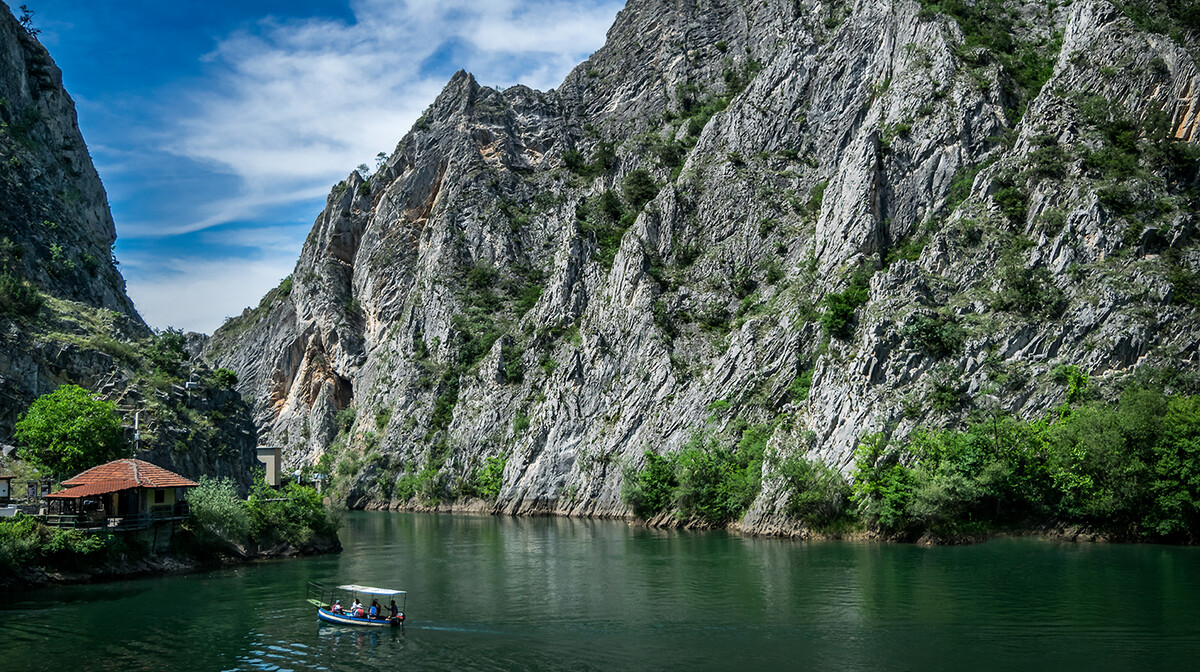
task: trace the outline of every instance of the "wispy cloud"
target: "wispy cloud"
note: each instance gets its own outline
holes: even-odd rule
[[[240,177],[242,190],[206,216],[159,229],[160,234],[195,230],[233,220],[251,218],[282,201],[311,199],[314,190],[324,191],[359,163],[370,162],[379,151],[389,152],[445,84],[447,73],[461,67],[472,70],[482,82],[506,86],[518,82],[539,88],[554,87],[574,64],[599,47],[619,3],[580,4],[563,0],[412,2],[401,4],[379,0],[362,0],[352,5],[354,21],[317,18],[285,20],[266,18],[253,27],[230,35],[205,57],[210,67],[208,87],[185,94],[186,113],[180,116],[166,150]],[[453,62],[439,50],[446,44],[459,45],[453,52],[467,62]]]
[[[504,86],[521,83],[540,89],[556,87],[572,67],[599,47],[623,0],[409,0],[351,0],[351,18],[267,16],[224,36],[203,59],[200,74],[148,95],[156,99],[142,125],[147,142],[141,162],[134,151],[112,151],[103,162],[129,180],[129,171],[147,170],[144,195],[159,197],[152,205],[129,204],[130,218],[118,219],[119,235],[130,244],[122,256],[131,296],[150,324],[212,332],[225,316],[239,313],[290,272],[302,241],[330,187],[361,163],[372,164],[377,152],[390,152],[457,69],[468,69],[484,84]],[[164,206],[173,181],[179,195]],[[259,222],[254,228],[239,228],[238,222]],[[237,249],[223,258],[212,250]]]
[[[240,314],[242,307],[257,305],[263,294],[289,274],[295,263],[295,257],[287,254],[273,254],[261,258],[249,259],[230,257],[208,260],[181,257],[165,259],[149,268],[135,269],[129,284],[129,291],[138,310],[149,323],[158,328],[172,327],[210,333],[228,317]]]
[[[277,225],[275,226],[245,227],[232,228],[225,230],[208,230],[203,232],[200,239],[205,246],[259,249],[293,249],[298,252],[306,234],[293,225]],[[292,255],[291,259],[294,263],[297,259]]]

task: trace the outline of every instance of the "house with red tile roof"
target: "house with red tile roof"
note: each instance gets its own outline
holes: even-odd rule
[[[46,496],[47,508],[46,523],[53,526],[95,529],[144,529],[157,522],[173,522],[187,518],[186,493],[189,488],[197,487],[197,483],[159,466],[142,460],[129,458],[116,460],[93,468],[62,482],[64,489]]]

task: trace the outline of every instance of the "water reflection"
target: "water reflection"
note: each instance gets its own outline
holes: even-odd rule
[[[76,670],[224,669],[229,670],[356,670],[406,666],[424,670],[719,669],[730,667],[857,670],[942,668],[1055,670],[1188,667],[1200,653],[1200,549],[1058,544],[1020,539],[959,548],[927,548],[844,542],[808,543],[639,527],[611,521],[371,513],[348,515],[342,555],[259,563],[207,573],[41,591],[0,602],[0,649],[4,670],[46,669],[45,660],[69,660]],[[361,629],[318,623],[313,607],[303,601],[306,581],[383,585],[410,590],[406,628]]]
[[[345,626],[329,625],[324,625],[319,626],[318,639],[328,650],[336,652],[340,649],[350,649],[357,652],[377,649],[381,643],[386,643],[393,649],[401,648],[402,634],[403,628],[367,628],[356,629]]]

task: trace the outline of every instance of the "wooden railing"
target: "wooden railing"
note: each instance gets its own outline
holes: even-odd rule
[[[118,516],[98,516],[94,514],[46,514],[42,520],[47,526],[94,531],[129,531],[145,529],[156,523],[186,520],[190,514],[186,501],[173,505],[154,506],[149,513]]]

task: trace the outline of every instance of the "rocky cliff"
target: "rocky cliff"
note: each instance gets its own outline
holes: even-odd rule
[[[768,436],[767,456],[807,455],[847,469],[859,437],[874,431],[901,437],[919,426],[955,426],[988,402],[1030,418],[1064,401],[1055,367],[1073,364],[1102,382],[1140,367],[1195,368],[1200,341],[1196,232],[1197,27],[1193,16],[1172,3],[1036,2],[629,0],[600,50],[551,91],[486,88],[460,71],[376,173],[352,173],[330,193],[290,278],[211,337],[204,356],[238,372],[261,432],[286,446],[286,461],[333,471],[351,506],[392,507],[482,495],[496,511],[622,516],[623,467],[643,464],[645,451],[674,451],[699,433],[733,445],[752,431]],[[761,492],[741,524],[748,530],[786,531],[785,494],[767,458]]]
[[[135,411],[139,411],[145,450],[139,456],[196,478],[203,473],[232,476],[247,486],[255,460],[255,434],[248,407],[237,394],[212,381],[208,369],[184,366],[181,347],[156,363],[147,360],[157,341],[128,298],[112,249],[116,234],[105,192],[78,128],[74,104],[63,87],[61,73],[31,27],[24,26],[0,4],[0,443],[10,443],[14,424],[32,400],[64,383],[78,384],[118,402],[132,438]],[[188,393],[181,385],[188,378],[204,383]]]

